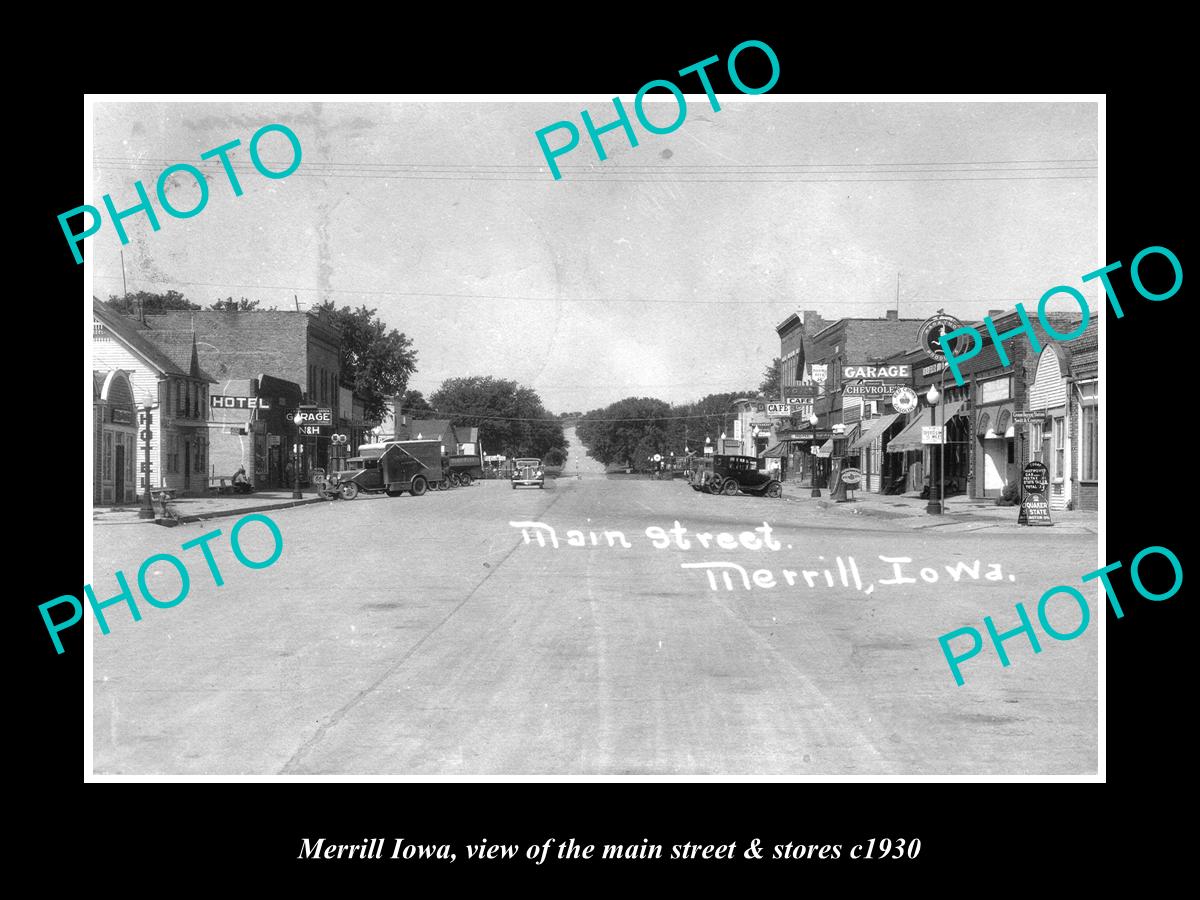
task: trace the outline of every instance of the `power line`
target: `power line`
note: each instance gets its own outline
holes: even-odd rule
[[[607,168],[621,170],[644,169],[666,170],[683,169],[774,168],[825,168],[834,167],[847,168],[935,166],[1012,165],[1071,165],[1085,163],[1099,163],[1097,158],[1057,160],[1012,160],[898,162],[862,163],[798,163],[760,164],[722,163],[670,164],[658,166],[617,164]],[[442,163],[410,163],[310,161],[309,165],[371,168],[464,169],[531,169],[544,170],[546,166],[535,163],[504,164]],[[136,158],[116,156],[95,155],[93,159],[114,162],[179,162],[175,158],[145,156]],[[561,170],[594,168],[600,164],[568,164],[559,164]],[[235,165],[245,165],[245,160],[230,160]],[[220,162],[214,158],[203,162],[214,164]],[[280,160],[278,165],[290,164]]]
[[[556,417],[545,418],[537,417],[518,417],[471,413],[458,413],[439,410],[420,410],[412,413],[412,415],[431,416],[450,418],[471,418],[492,421],[514,421],[562,423],[564,419]],[[649,422],[694,419],[709,419],[726,417],[735,414],[731,411],[701,414],[662,416],[604,418],[592,418],[585,414],[579,417],[573,417],[578,422],[586,421],[591,422]]]
[[[935,182],[949,182],[1083,180],[1097,178],[1097,174],[1079,175],[1033,175],[1011,176],[989,175],[978,177],[926,177],[904,178],[858,177],[848,178],[826,177],[803,177],[803,175],[820,175],[825,173],[799,173],[794,178],[711,178],[707,177],[675,178],[620,178],[597,172],[597,177],[575,177],[562,180],[572,183],[590,183],[729,184],[787,184]],[[556,180],[545,176],[510,175],[499,173],[480,173],[475,176],[402,174],[387,175],[297,172],[288,177],[345,178],[367,180],[406,181],[427,180],[469,182],[520,182],[558,184]],[[111,170],[116,167],[99,166]],[[873,173],[847,173],[866,175]]]
[[[651,304],[761,305],[790,304],[796,307],[816,305],[838,306],[855,305],[866,305],[892,308],[894,300],[799,300],[795,298],[761,299],[692,299],[591,297],[575,298],[534,297],[530,296],[383,290],[367,290],[299,287],[292,285],[273,285],[203,282],[168,279],[128,278],[134,283],[259,290],[300,291],[319,294],[343,294],[462,299],[485,301],[630,303]],[[1007,303],[1020,302],[1009,298],[979,298],[970,301],[974,303]],[[905,297],[904,303],[954,303],[945,299],[921,299]],[[95,274],[96,279],[119,280],[120,276]]]

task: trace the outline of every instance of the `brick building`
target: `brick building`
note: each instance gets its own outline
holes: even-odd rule
[[[208,422],[211,457],[210,474],[215,479],[225,478],[227,485],[239,466],[244,467],[252,485],[257,489],[287,488],[284,477],[295,436],[295,425],[286,418],[286,410],[296,408],[300,401],[301,392],[298,384],[263,374],[255,378],[223,380],[212,387]]]
[[[351,410],[341,410],[342,401],[339,390],[341,331],[315,312],[270,310],[266,311],[184,310],[145,316],[145,323],[135,322],[135,326],[151,336],[158,332],[194,329],[200,365],[220,382],[268,377],[299,385],[304,402],[332,409],[334,424],[350,416]],[[329,435],[308,439],[310,456],[305,458],[308,464],[326,467],[329,459]]]
[[[803,414],[794,416],[789,425],[776,430],[791,478],[827,487],[831,474],[843,465],[867,463],[865,489],[879,491],[890,473],[891,460],[882,454],[881,443],[899,421],[884,400],[869,400],[845,393],[844,367],[876,364],[915,345],[922,319],[901,319],[893,309],[881,318],[844,318],[828,321],[815,312],[807,310],[789,317],[775,327],[781,342],[781,393],[785,398],[813,394],[812,413],[819,421],[814,428]],[[889,416],[887,423],[876,422],[860,429],[860,420]],[[813,378],[814,365],[824,373],[823,383]],[[835,436],[833,425],[845,425]],[[887,379],[900,385],[906,379]]]

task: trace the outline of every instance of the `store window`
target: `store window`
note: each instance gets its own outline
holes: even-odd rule
[[[113,438],[112,432],[105,432],[104,437],[103,460],[103,479],[107,481],[112,479]]]
[[[1012,380],[1011,376],[1005,376],[991,380],[980,382],[978,387],[977,404],[985,404],[1010,399]]]
[[[1043,442],[1042,423],[1038,421],[1030,423],[1030,452],[1031,460],[1042,461],[1042,450]]]
[[[1053,425],[1054,470],[1052,474],[1054,478],[1059,479],[1065,478],[1065,419],[1061,417],[1054,417]]]
[[[175,412],[177,416],[184,414],[183,413],[182,383],[176,380],[174,383],[175,391]]]
[[[1098,406],[1083,406],[1081,410],[1081,423],[1080,427],[1081,447],[1081,480],[1088,481],[1098,481]]]

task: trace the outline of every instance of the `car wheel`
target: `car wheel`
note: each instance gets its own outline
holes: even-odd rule
[[[778,499],[782,497],[783,492],[781,483],[777,481],[772,481],[767,486],[764,493],[767,498]]]
[[[544,483],[539,483],[539,489],[544,489]]]
[[[459,475],[459,482],[461,486],[466,487],[472,485],[473,478],[470,473],[464,472]]]
[[[349,482],[340,486],[340,493],[342,498],[346,500],[353,500],[359,495],[359,485],[353,482]]]
[[[707,488],[710,493],[716,495],[721,493],[723,485],[722,480],[719,476],[714,476],[708,481]]]
[[[738,492],[738,481],[734,478],[727,478],[722,488],[722,493],[727,496],[735,496]]]
[[[411,483],[411,491],[414,496],[420,496],[426,493],[429,486],[427,480],[422,476],[415,476]]]
[[[389,488],[385,489],[385,493],[388,497],[393,498],[401,496],[403,494],[403,490],[395,490]]]
[[[439,491],[444,491],[449,490],[450,484],[448,479],[443,479],[437,483],[436,489]]]

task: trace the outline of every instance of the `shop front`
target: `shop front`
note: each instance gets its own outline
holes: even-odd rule
[[[862,421],[862,430],[850,446],[850,450],[857,450],[860,455],[862,478],[860,490],[876,493],[900,493],[895,487],[903,484],[903,472],[896,457],[886,453],[887,444],[900,430],[903,418],[898,412]]]
[[[137,417],[132,386],[127,372],[118,369],[106,372],[93,372],[94,449],[93,501],[97,504],[104,503],[120,504],[135,502],[137,489],[135,472],[137,461]]]
[[[980,454],[978,470],[982,470],[982,477],[977,488],[983,498],[1000,497],[1007,486],[1019,478],[1020,465],[1017,461],[1017,443],[1012,404],[1001,404],[977,409],[975,432]]]
[[[909,414],[907,426],[888,442],[887,451],[892,454],[903,454],[903,461],[893,465],[890,476],[895,484],[903,484],[905,492],[921,491],[924,496],[928,488],[928,478],[931,471],[936,471],[931,454],[942,453],[942,481],[947,496],[966,492],[971,454],[970,427],[965,411],[965,400],[951,400],[934,408],[935,419],[931,421],[930,407],[923,398],[921,408]],[[940,426],[945,421],[945,442],[939,451],[939,445],[923,443],[923,428]]]
[[[1074,454],[1069,426],[1069,355],[1065,348],[1057,344],[1050,344],[1043,349],[1038,358],[1035,378],[1030,388],[1028,399],[1028,411],[1038,416],[1029,425],[1030,458],[1044,463],[1049,471],[1049,505],[1052,510],[1065,510],[1072,501],[1073,481],[1072,463]]]
[[[211,465],[208,473],[210,484],[216,486],[223,480],[228,485],[239,468],[243,468],[255,490],[288,488],[286,472],[290,448],[295,441],[295,426],[286,416],[286,410],[299,405],[301,394],[299,384],[264,375],[257,378],[228,380],[215,385],[210,394],[209,434]]]

